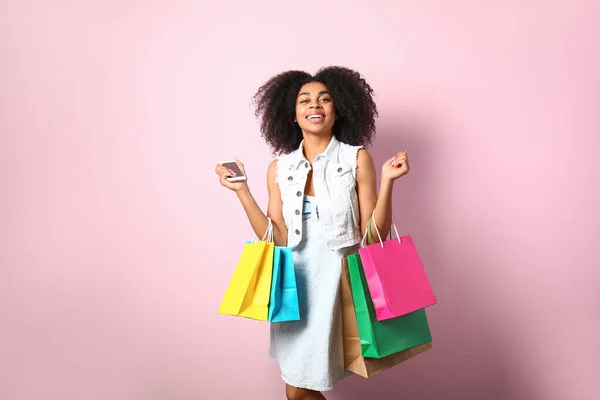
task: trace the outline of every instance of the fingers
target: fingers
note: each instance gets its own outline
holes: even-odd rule
[[[235,174],[229,169],[221,165],[218,165],[216,168],[215,173],[216,171],[217,175],[224,176],[235,176]]]
[[[216,169],[217,174],[219,175],[220,183],[225,186],[227,186],[229,182],[227,178],[233,176],[237,176],[234,172],[223,166],[218,166]]]
[[[408,164],[408,155],[406,150],[403,150],[395,155],[391,160],[391,165],[395,167],[400,167],[404,165],[404,164]]]
[[[229,169],[225,167],[221,164],[217,164],[216,168],[215,169],[216,174],[221,175],[225,171],[229,171]]]
[[[236,158],[236,163],[240,169],[244,174],[245,175],[246,173],[244,165],[241,161]]]
[[[219,175],[219,180],[221,185],[231,190],[236,191],[242,189],[246,184],[245,182],[241,182],[231,181],[230,177],[234,177],[238,175],[233,171],[222,164],[217,164],[215,171],[216,174]],[[236,160],[237,165],[245,175],[244,167],[242,163]]]

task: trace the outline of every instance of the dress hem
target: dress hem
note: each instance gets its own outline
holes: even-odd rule
[[[281,377],[284,382],[288,385],[296,388],[322,392],[329,391],[333,390],[333,386],[312,387],[308,387],[310,386],[306,384],[299,384],[293,383],[282,373],[281,372]]]
[[[282,371],[280,375],[282,380],[288,385],[296,388],[322,392],[331,391],[333,390],[335,385],[340,381],[345,378],[352,375],[347,373],[349,372],[345,370],[345,373],[335,381],[332,385],[328,386],[321,386],[319,387],[311,386],[305,383],[301,384],[297,383],[294,383],[283,374]],[[272,357],[270,357],[271,360],[279,365],[279,363]]]

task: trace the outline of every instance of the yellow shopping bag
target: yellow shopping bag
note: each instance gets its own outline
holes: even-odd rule
[[[249,243],[245,246],[236,268],[228,286],[218,312],[224,314],[244,317],[258,320],[267,321],[270,297],[273,263],[274,245],[271,232],[267,241],[263,240],[259,242]],[[269,227],[265,237],[273,230],[269,219]]]

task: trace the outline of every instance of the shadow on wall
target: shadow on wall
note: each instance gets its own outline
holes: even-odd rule
[[[439,184],[446,179],[443,163],[452,149],[444,147],[442,132],[420,121],[392,122],[378,128],[379,134],[370,150],[379,172],[383,162],[402,149],[408,149],[411,162],[411,171],[396,187],[394,197],[394,216],[401,235],[410,234],[414,239],[438,299],[438,304],[427,309],[433,338],[433,349],[370,379],[354,376],[343,381],[327,397],[332,400],[399,399],[439,400],[443,399],[480,400],[535,399],[527,388],[515,386],[520,382],[519,376],[512,376],[508,351],[494,334],[495,318],[486,306],[483,294],[458,267],[466,265],[483,266],[485,261],[468,251],[468,243],[459,243],[463,251],[454,252],[458,257],[444,254],[444,238],[438,229],[441,213],[453,212],[444,207]],[[461,239],[453,238],[454,245]],[[428,124],[433,123],[428,117]]]

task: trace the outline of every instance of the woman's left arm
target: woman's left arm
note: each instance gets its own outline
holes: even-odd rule
[[[369,152],[364,149],[358,151],[357,170],[357,190],[359,202],[360,220],[361,232],[364,237],[367,227],[368,222],[373,212],[375,216],[374,221],[383,238],[379,238],[374,228],[373,235],[376,242],[385,239],[391,227],[392,211],[392,197],[394,181],[409,172],[408,156],[406,151],[401,151],[385,162],[382,168],[381,180],[379,194],[377,196],[376,187],[376,172],[373,159]]]

